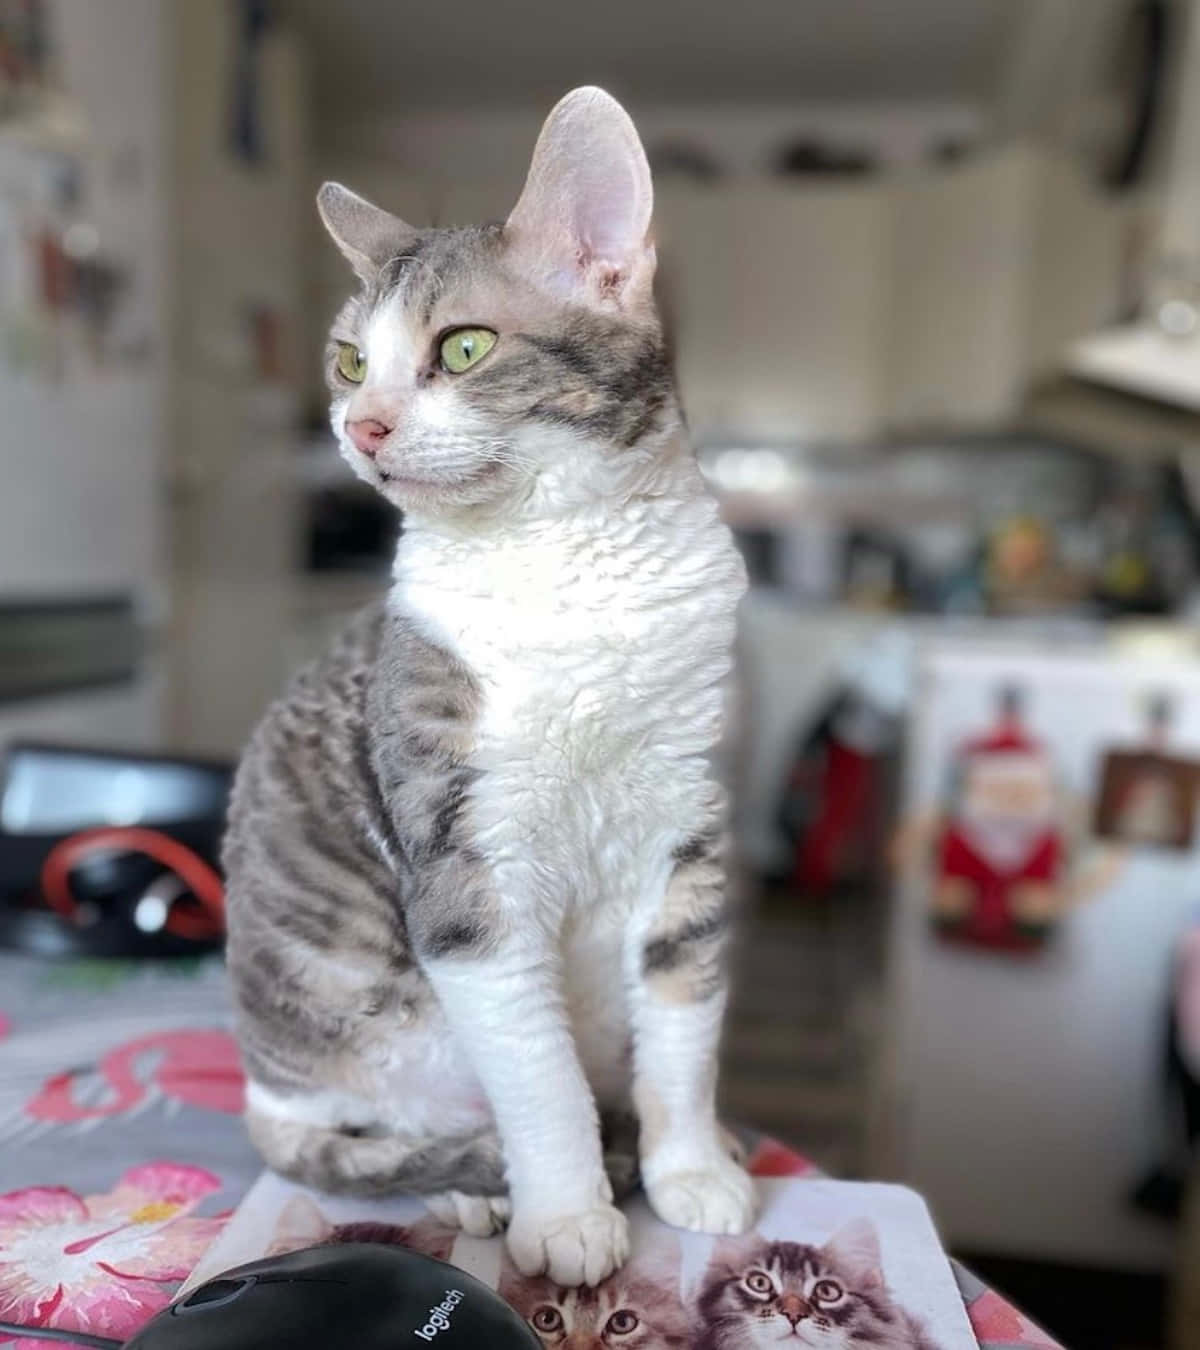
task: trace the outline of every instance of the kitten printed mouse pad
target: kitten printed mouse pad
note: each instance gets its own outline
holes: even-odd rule
[[[923,1200],[903,1186],[810,1179],[759,1179],[762,1216],[754,1232],[740,1237],[716,1238],[674,1230],[660,1223],[639,1197],[625,1204],[634,1243],[629,1263],[594,1289],[562,1289],[545,1278],[523,1276],[511,1265],[500,1238],[471,1237],[411,1196],[373,1200],[323,1195],[265,1173],[187,1283],[184,1292],[236,1265],[319,1243],[375,1241],[401,1244],[463,1268],[492,1287],[523,1315],[546,1349],[586,1345],[597,1350],[829,1350],[977,1350],[951,1270]]]

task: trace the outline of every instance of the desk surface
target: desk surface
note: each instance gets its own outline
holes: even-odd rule
[[[22,1322],[128,1336],[167,1304],[261,1170],[240,1121],[243,1085],[223,968],[217,959],[168,963],[83,962],[55,965],[0,952],[0,1316]],[[955,1269],[971,1322],[983,1350],[1059,1350],[1057,1344],[968,1271]],[[751,1170],[758,1176],[802,1175],[815,1170],[805,1158],[775,1142],[760,1138],[752,1151]],[[60,1253],[50,1269],[45,1252]]]

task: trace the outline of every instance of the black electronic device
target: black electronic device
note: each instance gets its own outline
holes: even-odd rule
[[[379,1244],[338,1244],[315,1247],[246,1264],[202,1285],[155,1317],[122,1346],[106,1338],[81,1335],[76,1344],[110,1350],[327,1350],[334,1346],[365,1350],[540,1350],[540,1341],[520,1316],[497,1293],[463,1270],[402,1247]],[[47,1329],[0,1324],[0,1332],[47,1339]],[[69,1343],[72,1334],[56,1328],[49,1338]]]

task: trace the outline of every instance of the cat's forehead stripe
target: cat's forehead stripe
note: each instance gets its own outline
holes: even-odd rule
[[[438,229],[421,232],[408,242],[403,253],[390,260],[380,271],[370,298],[372,307],[377,310],[395,305],[424,324],[429,322],[434,308],[456,275],[467,275],[478,267],[492,250],[501,228],[496,224],[476,227]]]
[[[381,275],[391,284],[381,285],[368,317],[366,339],[371,364],[378,370],[387,372],[396,361],[405,360],[410,364],[418,364],[427,357],[427,335],[415,331],[426,324],[454,269],[456,252],[452,241],[438,241],[430,235],[423,244],[420,238],[411,245],[407,253],[386,265]],[[415,336],[420,348],[415,352],[408,349]]]
[[[447,272],[454,271],[457,240],[448,239],[443,231],[420,235],[403,255],[389,264],[390,273],[388,291],[392,304],[426,322],[438,295],[444,290]]]
[[[379,272],[376,284],[380,296],[388,294],[400,287],[406,276],[412,272],[423,254],[427,251],[432,235],[427,232],[421,232],[405,242],[404,249],[383,265]]]

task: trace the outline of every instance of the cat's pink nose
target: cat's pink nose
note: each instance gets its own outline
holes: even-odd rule
[[[346,430],[358,450],[370,459],[375,458],[383,442],[394,428],[375,417],[365,417],[347,423]]]
[[[781,1299],[779,1305],[780,1311],[794,1326],[811,1314],[811,1308],[806,1299],[794,1294],[786,1294]]]

